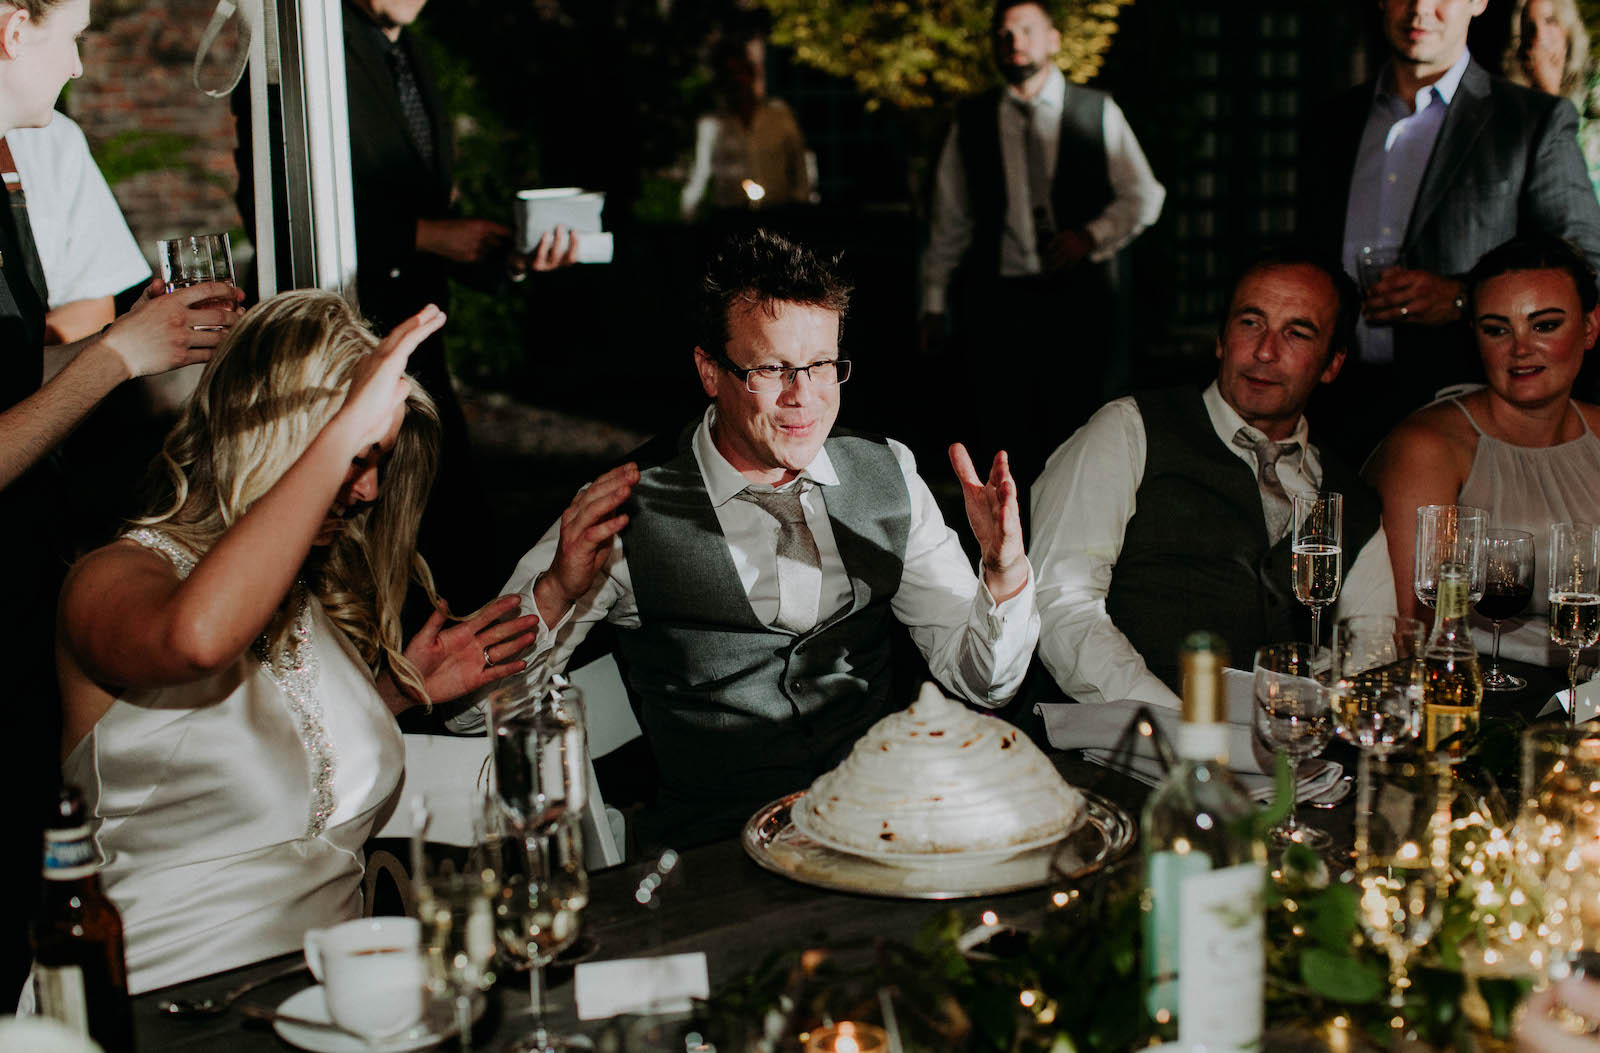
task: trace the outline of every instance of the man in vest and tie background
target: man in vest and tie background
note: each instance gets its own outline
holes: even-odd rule
[[[974,704],[998,707],[1014,694],[1028,666],[1039,628],[1014,483],[1001,454],[984,482],[959,444],[950,449],[981,556],[981,582],[902,444],[874,436],[835,431],[841,387],[852,375],[838,341],[851,290],[827,262],[779,236],[761,231],[734,238],[709,266],[698,305],[695,368],[712,405],[679,433],[660,437],[587,488],[520,563],[502,592],[518,592],[541,621],[527,676],[559,670],[592,626],[603,619],[616,630],[618,656],[660,776],[657,800],[637,823],[641,843],[685,844],[731,834],[758,806],[807,784],[840,761],[870,724],[912,700],[916,683],[891,683],[891,630],[901,622],[938,680]]]
[[[1266,644],[1310,638],[1309,609],[1297,603],[1291,587],[1292,492],[1326,489],[1343,494],[1345,577],[1333,616],[1394,613],[1396,597],[1376,495],[1349,467],[1318,441],[1303,412],[1314,390],[1336,378],[1350,345],[1359,302],[1355,286],[1335,264],[1288,251],[1258,259],[1238,279],[1217,334],[1218,377],[1207,389],[1170,388],[1112,400],[1052,456],[1031,493],[1034,529],[1030,556],[1038,574],[1042,661],[1063,692],[1080,703],[1131,699],[1178,708],[1178,653],[1183,636],[1198,628],[1225,638],[1233,664],[1248,669],[1256,649]]]
[[[1115,254],[1158,218],[1165,196],[1121,110],[1108,94],[1069,84],[1054,63],[1061,39],[1044,0],[998,0],[992,21],[995,62],[1006,84],[962,102],[938,163],[929,241],[923,264],[923,333],[925,350],[938,348],[947,326],[946,303],[955,319],[955,339],[981,391],[992,383],[996,361],[1028,382],[1010,386],[1014,399],[977,400],[971,405],[986,449],[1007,448],[1016,477],[1026,486],[1042,466],[1044,457],[1103,402],[1118,339],[1110,265]]]

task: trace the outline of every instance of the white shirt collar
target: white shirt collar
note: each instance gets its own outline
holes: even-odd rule
[[[1436,90],[1446,106],[1452,101],[1471,59],[1469,50],[1463,48],[1462,53],[1451,67],[1440,79],[1418,91],[1412,102],[1414,107],[1413,112],[1418,112],[1428,105],[1430,93]],[[1378,83],[1378,93],[1396,97],[1392,68],[1386,68]]]
[[[1224,444],[1232,448],[1233,438],[1242,426],[1255,435],[1263,435],[1258,429],[1248,424],[1221,395],[1218,382],[1213,381],[1203,394],[1203,401],[1215,432]],[[1292,442],[1299,446],[1303,456],[1308,444],[1309,427],[1305,415],[1301,414],[1294,429],[1284,442]]]
[[[1066,90],[1066,79],[1052,60],[1048,69],[1045,84],[1039,93],[1030,100],[1024,100],[1008,85],[1004,92],[1010,99],[1020,102],[1030,102],[1034,105],[1052,111],[1059,111],[1063,108]]]
[[[733,499],[752,484],[718,450],[712,437],[712,427],[716,418],[716,406],[714,402],[708,407],[693,437],[692,445],[712,506],[717,507]],[[820,449],[811,463],[802,470],[799,477],[818,485],[838,485],[839,479],[825,447]]]

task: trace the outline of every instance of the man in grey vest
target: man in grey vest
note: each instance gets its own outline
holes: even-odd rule
[[[618,656],[660,774],[658,802],[640,821],[641,839],[684,843],[730,834],[761,804],[803,787],[842,758],[874,721],[909,702],[916,684],[890,684],[890,628],[895,618],[905,625],[937,678],[974,704],[1000,706],[1018,689],[1037,637],[1038,623],[1013,480],[1003,453],[981,481],[960,444],[950,448],[982,559],[981,583],[904,448],[892,440],[834,429],[841,391],[853,364],[840,355],[839,334],[851,291],[824,260],[779,236],[759,231],[733,239],[711,264],[700,296],[695,366],[711,407],[677,435],[659,438],[581,492],[557,523],[519,563],[508,584],[541,619],[528,674],[559,669],[592,625],[603,618],[617,630]]]
[[[1255,649],[1269,643],[1310,639],[1309,611],[1295,600],[1290,581],[1291,492],[1328,489],[1344,495],[1343,552],[1353,553],[1335,614],[1395,613],[1395,592],[1375,495],[1342,461],[1315,443],[1303,412],[1313,390],[1335,378],[1346,356],[1358,304],[1353,283],[1335,266],[1301,254],[1283,253],[1256,260],[1237,281],[1217,336],[1218,378],[1208,388],[1149,391],[1106,404],[1053,455],[1031,492],[1034,529],[1030,556],[1039,577],[1042,661],[1064,693],[1082,703],[1130,699],[1177,708],[1179,644],[1188,632],[1203,628],[1224,636],[1234,664],[1249,669]]]
[[[1029,482],[1050,450],[1088,417],[1103,399],[1118,342],[1111,278],[1111,259],[1160,215],[1165,196],[1120,108],[1107,93],[1069,84],[1053,61],[1061,42],[1046,0],[998,0],[992,20],[995,63],[1006,84],[962,102],[939,159],[923,273],[924,343],[931,350],[943,343],[947,303],[956,321],[956,343],[978,381],[990,381],[996,354],[1026,370],[1033,380],[1005,400],[973,400],[983,443],[1010,450],[1018,478]]]

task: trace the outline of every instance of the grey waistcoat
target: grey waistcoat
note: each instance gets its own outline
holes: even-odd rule
[[[626,509],[631,517],[622,537],[642,625],[618,632],[620,655],[641,723],[660,768],[661,788],[654,834],[686,840],[726,833],[760,804],[804,786],[839,761],[862,733],[889,710],[890,600],[899,587],[910,523],[910,500],[903,475],[885,439],[836,431],[825,443],[840,484],[821,488],[839,551],[852,583],[853,602],[799,637],[767,627],[757,619],[744,592],[691,447],[692,427],[673,441],[656,440],[639,453],[641,476]]]

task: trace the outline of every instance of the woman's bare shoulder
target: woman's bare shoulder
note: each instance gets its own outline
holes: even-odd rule
[[[1459,407],[1447,402],[1418,409],[1396,426],[1375,451],[1364,472],[1370,480],[1381,485],[1385,478],[1401,472],[1406,475],[1416,472],[1445,472],[1461,481],[1469,470],[1476,446],[1477,432]]]

